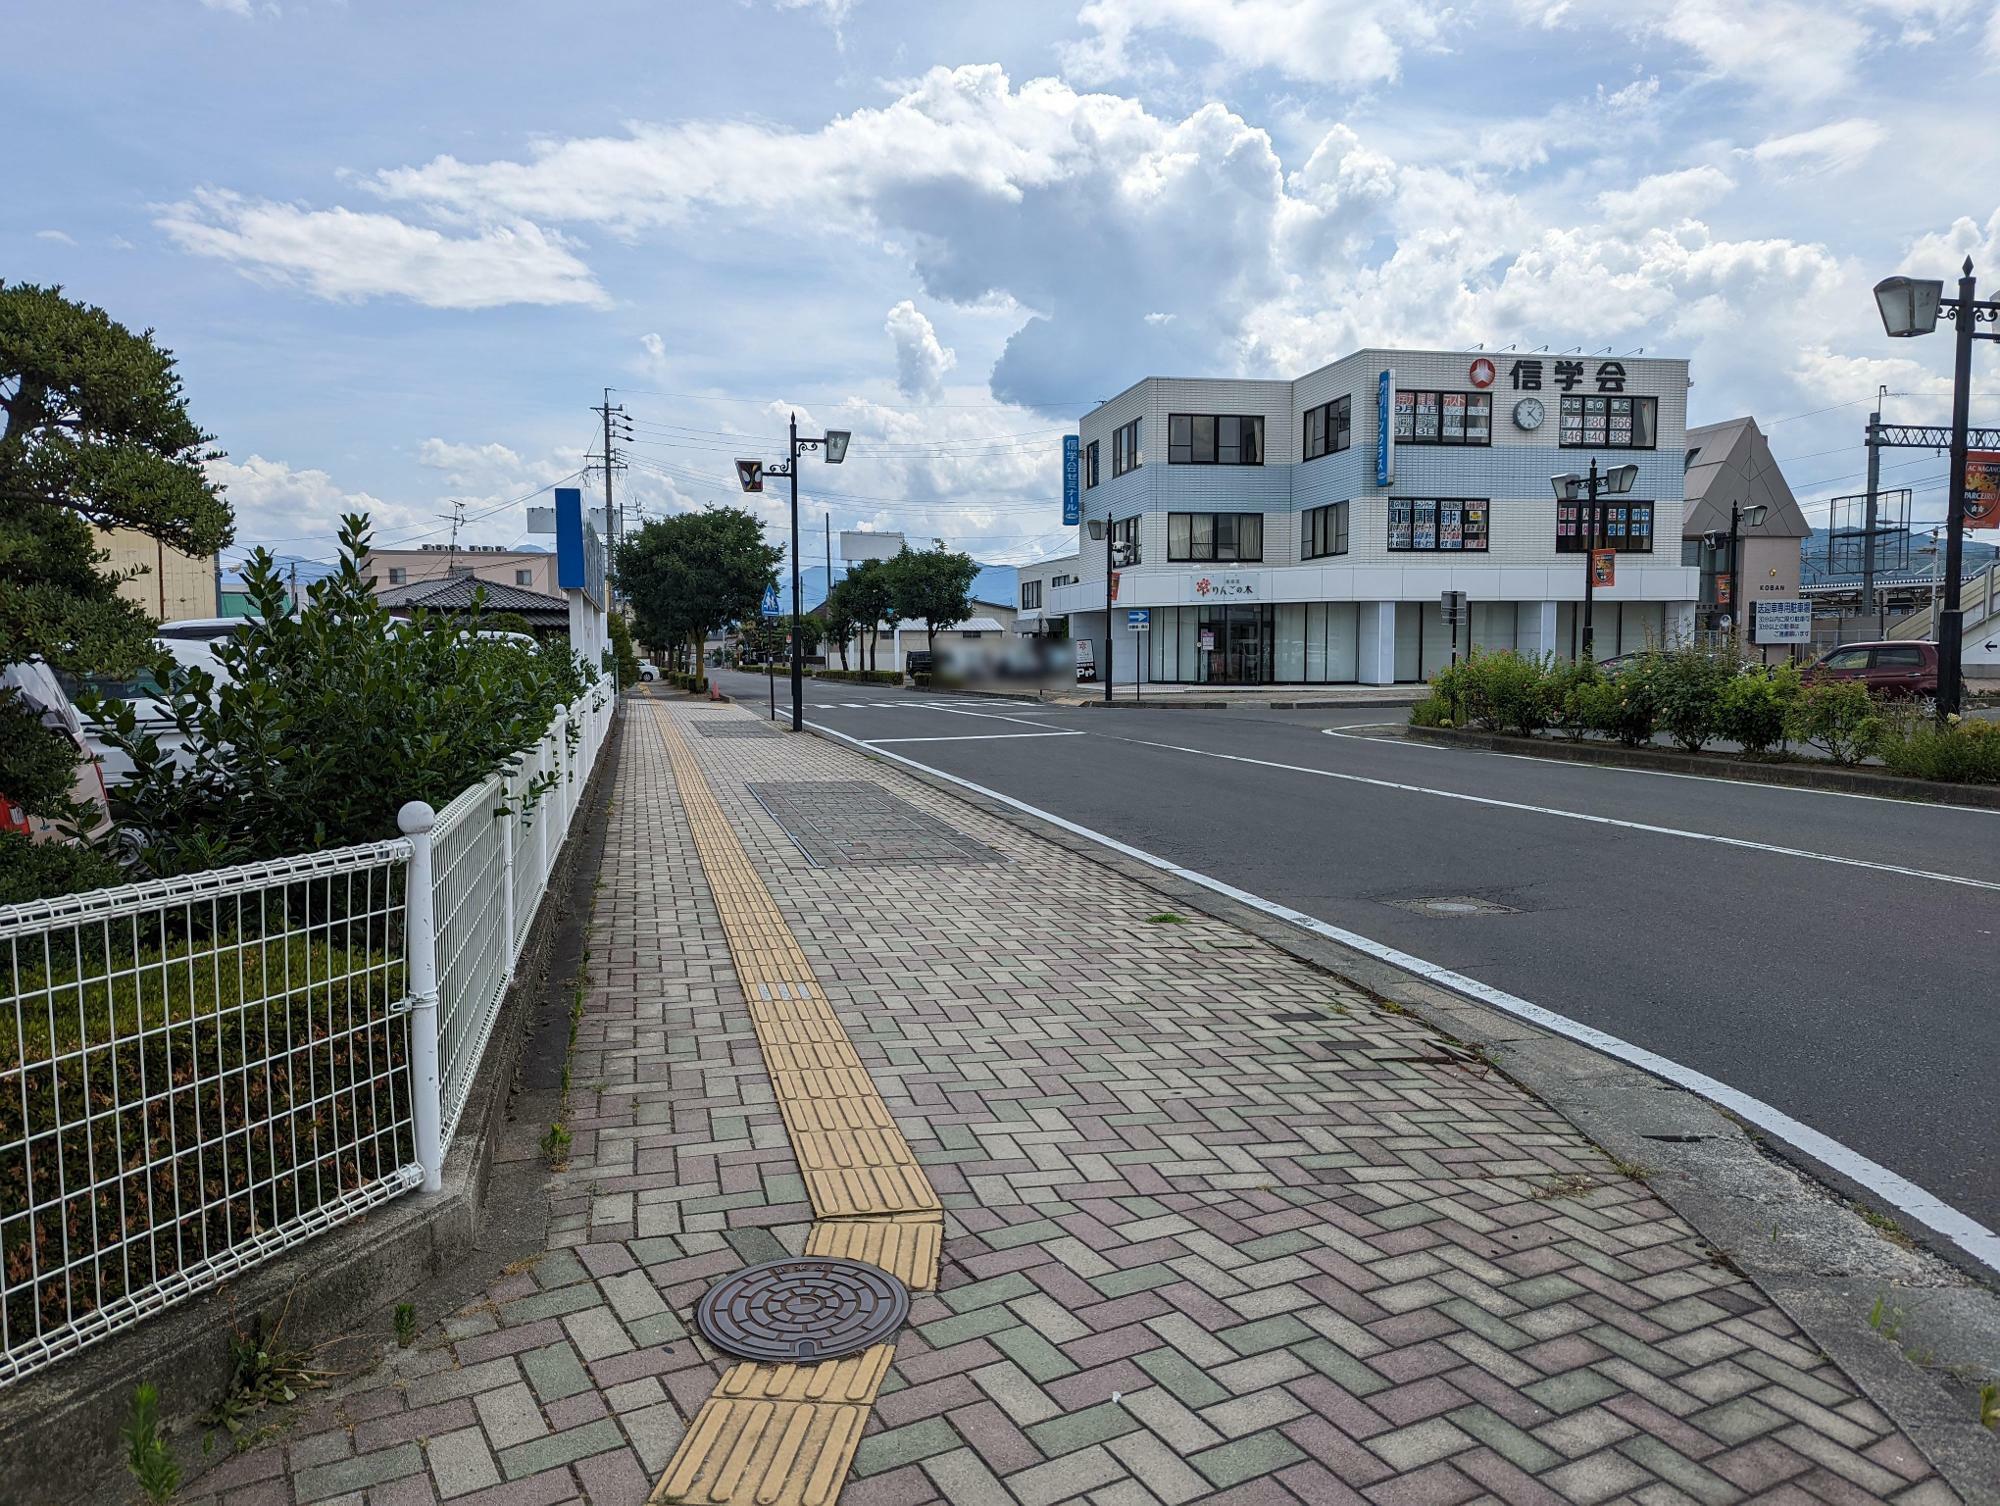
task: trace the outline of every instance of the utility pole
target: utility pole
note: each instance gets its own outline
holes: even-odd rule
[[[1870,416],[1867,437],[1867,488],[1865,504],[1863,566],[1861,600],[1864,612],[1874,595],[1880,463],[1879,429],[1881,422],[1881,400],[1886,394],[1886,387],[1879,387],[1877,408]]]
[[[462,499],[454,499],[451,505],[452,509],[450,514],[439,516],[449,522],[451,526],[447,573],[448,578],[455,569],[456,551],[459,533],[464,520],[464,504]]]
[[[614,388],[605,387],[603,404],[592,410],[600,414],[603,426],[603,448],[604,494],[607,538],[615,577],[618,547],[622,537],[622,520],[615,507],[613,495],[613,470],[622,467],[614,442],[621,438],[629,442],[633,439],[629,415],[622,404],[613,405],[610,399]],[[612,606],[615,611],[618,592],[614,587],[612,591]]]

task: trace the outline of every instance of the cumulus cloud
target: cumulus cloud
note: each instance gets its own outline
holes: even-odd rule
[[[904,299],[889,310],[884,328],[894,344],[897,364],[897,388],[904,396],[916,400],[935,401],[943,395],[945,374],[956,364],[956,353],[941,344],[930,319],[918,309],[912,300]]]
[[[1647,177],[1628,190],[1607,191],[1598,196],[1598,204],[1611,224],[1627,228],[1646,228],[1669,225],[1705,210],[1735,190],[1735,181],[1719,168],[1707,165]]]
[[[246,18],[252,17],[253,12],[249,0],[201,0],[201,4],[206,8]]]
[[[479,309],[509,304],[602,305],[608,300],[588,269],[563,238],[524,220],[488,224],[468,235],[451,235],[380,213],[361,213],[342,208],[319,210],[206,189],[185,201],[162,208],[156,222],[183,251],[230,261],[254,277],[300,287],[326,300],[350,302],[391,295],[439,309]]]
[[[245,552],[261,544],[275,553],[301,553],[312,548],[325,548],[338,531],[341,518],[350,513],[367,513],[378,538],[399,530],[421,529],[434,523],[428,507],[393,503],[363,491],[342,488],[327,471],[312,468],[296,469],[284,461],[253,454],[241,461],[227,459],[209,462],[206,470],[211,480],[224,488],[224,497],[235,513],[237,548]]]
[[[1801,177],[1845,170],[1865,159],[1887,136],[1887,130],[1875,120],[1857,116],[1794,133],[1768,138],[1749,150],[1749,155],[1763,167],[1782,177]]]
[[[1135,45],[1145,40],[1190,39],[1210,49],[1217,62],[1229,71],[1267,70],[1299,82],[1357,88],[1392,81],[1399,75],[1405,50],[1437,42],[1445,8],[1429,0],[1088,0],[1076,19],[1093,34],[1064,51],[1066,72],[1088,83],[1124,77],[1147,68]]]

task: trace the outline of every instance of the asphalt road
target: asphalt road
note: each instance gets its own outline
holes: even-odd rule
[[[1914,1182],[1989,1228],[2000,1227],[2000,998],[1993,963],[2000,926],[2000,814],[1537,760],[1411,743],[1392,734],[1401,709],[1195,711],[1051,707],[807,681],[806,719],[936,769],[984,785],[1198,871],[1596,1026],[1755,1096]],[[1410,900],[1461,896],[1505,907],[1504,913],[1434,916],[1405,907]],[[763,677],[720,675],[724,690],[763,710]],[[779,680],[779,718],[788,717],[788,686]]]

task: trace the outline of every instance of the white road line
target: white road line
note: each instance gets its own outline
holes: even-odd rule
[[[1377,744],[1532,762],[1540,765],[1583,769],[1616,774],[1627,774],[1721,784],[1735,787],[1893,804],[1902,806],[2000,817],[2000,808],[1975,807],[1890,796],[1787,785],[1734,778],[1602,764],[1396,738],[1346,738]],[[1322,735],[1345,738],[1352,728],[1322,728]],[[1406,724],[1369,724],[1385,726],[1398,726]]]
[[[877,756],[922,770],[944,781],[1037,818],[1155,868],[1399,968],[1626,1063],[1705,1098],[1859,1184],[1884,1206],[1925,1224],[1990,1269],[2000,1272],[2000,1236],[1914,1183],[1778,1109],[1705,1074],[1490,985],[1190,869],[1008,795],[884,749]],[[816,730],[864,749],[867,745],[841,732],[814,724]]]
[[[1248,764],[1373,787],[1683,839],[1991,891],[2000,892],[2000,882],[1709,833],[1628,820],[1388,780],[1139,739],[1113,737],[1117,741],[1220,760]]]
[[[919,737],[898,737],[866,740],[865,745],[869,747],[878,747],[889,744],[1028,739],[1058,737],[1074,737],[1086,735],[1083,731],[1042,731],[1038,732],[977,734]]]

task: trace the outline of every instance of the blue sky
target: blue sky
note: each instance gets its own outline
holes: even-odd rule
[[[1893,419],[1944,422],[1949,340],[1886,341],[1867,289],[1896,269],[1945,277],[1970,253],[2000,292],[2000,142],[1987,109],[2000,69],[2000,9],[1990,0],[1020,0],[1005,5],[884,0],[478,0],[83,0],[14,10],[0,72],[10,109],[9,188],[0,205],[0,275],[62,284],[177,351],[197,417],[218,435],[242,544],[324,557],[342,510],[369,510],[382,541],[444,538],[452,500],[467,504],[466,541],[521,540],[520,497],[585,465],[601,388],[613,385],[636,421],[629,495],[649,514],[730,499],[733,455],[773,455],[788,411],[857,435],[845,468],[805,461],[807,521],[895,528],[1010,561],[1061,551],[1059,437],[1089,405],[1149,373],[1292,376],[1361,344],[1580,346],[1690,357],[1694,421],[1757,414],[1803,497],[1855,489],[1863,463],[1858,426],[1879,383]],[[1919,518],[1942,513],[1942,460],[1894,455],[1884,481],[1915,484]],[[1986,346],[1974,418],[2000,422],[2000,367]]]

